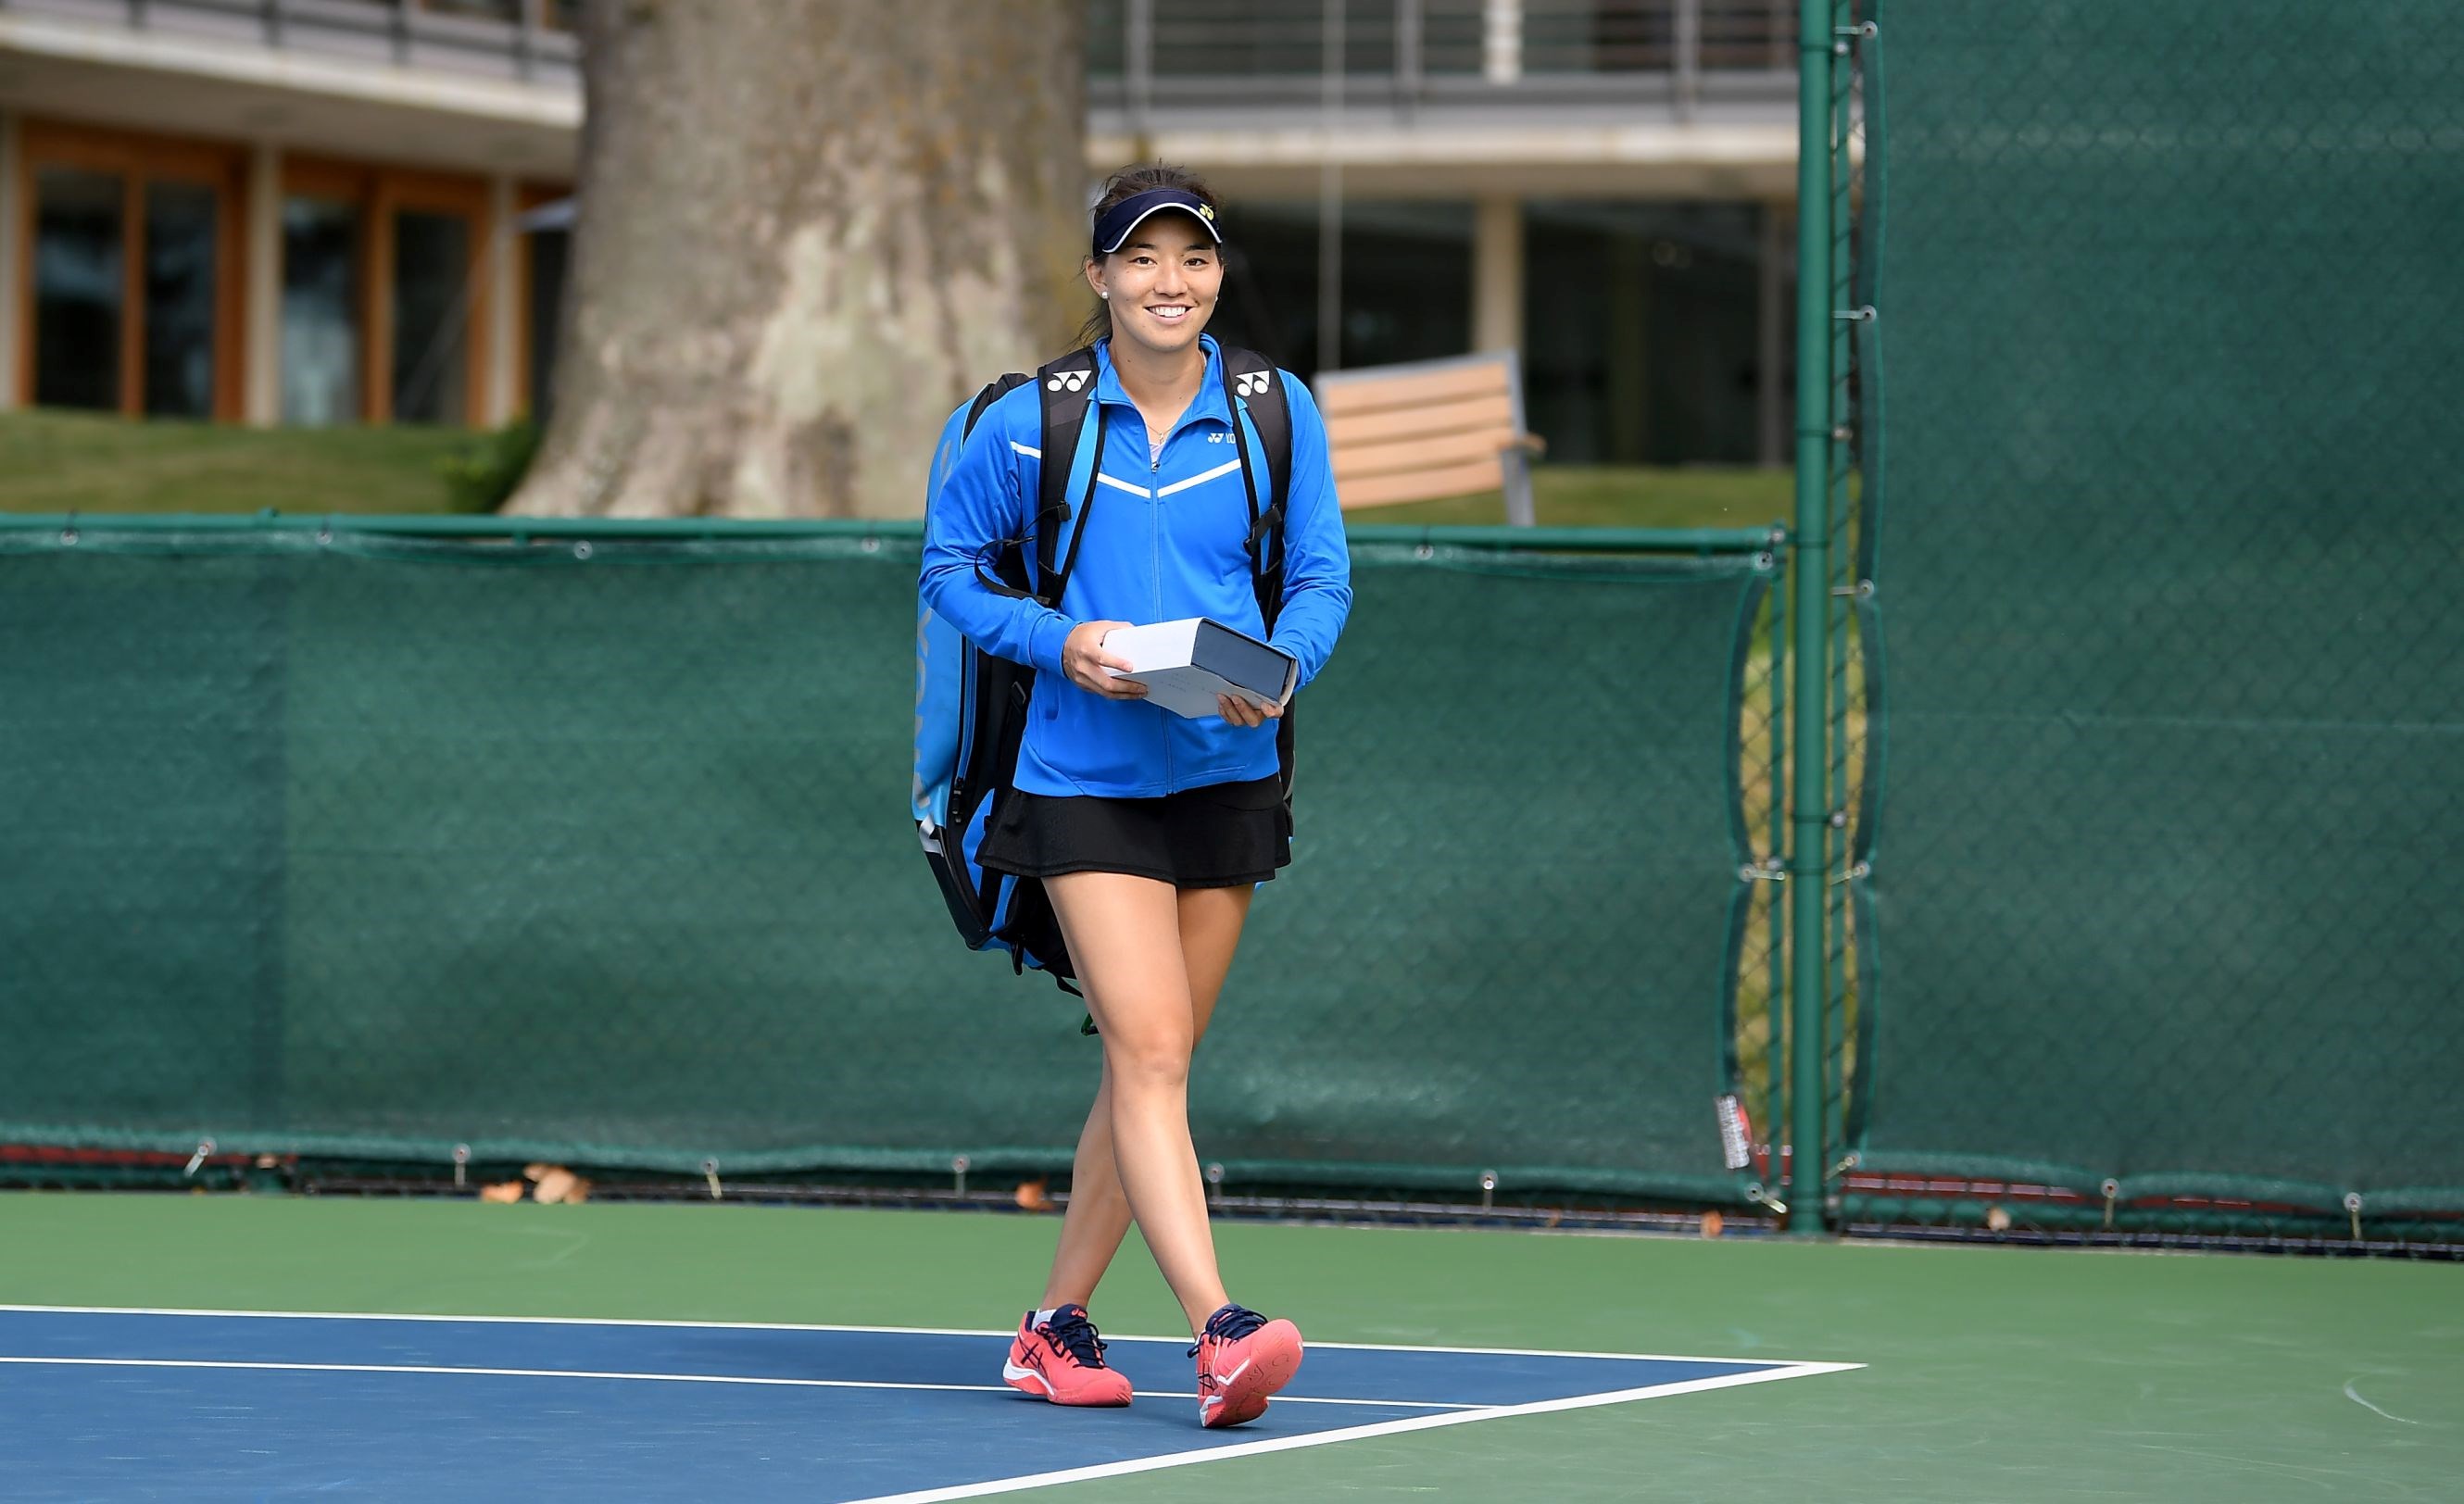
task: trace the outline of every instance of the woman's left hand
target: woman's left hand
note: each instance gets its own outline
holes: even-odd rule
[[[1234,725],[1253,728],[1281,717],[1285,710],[1281,705],[1271,705],[1262,709],[1241,697],[1228,694],[1219,694],[1219,709],[1223,719]]]

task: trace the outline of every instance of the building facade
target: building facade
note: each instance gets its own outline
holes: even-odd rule
[[[1513,346],[1524,353],[1530,420],[1559,460],[1580,463],[1779,462],[1785,456],[1787,278],[1794,168],[1793,11],[1787,0],[1090,0],[1089,172],[1156,156],[1199,168],[1224,197],[1241,244],[1221,328],[1304,372]],[[423,422],[493,425],[544,404],[564,248],[556,205],[572,178],[583,107],[568,0],[0,0],[0,403],[267,424]]]
[[[562,7],[543,0],[0,0],[0,403],[253,423],[415,422],[495,425],[531,405],[557,251],[517,232],[522,212],[561,195],[570,178],[582,112],[576,50]]]

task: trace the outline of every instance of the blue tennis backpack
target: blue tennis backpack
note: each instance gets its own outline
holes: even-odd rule
[[[1036,676],[1035,669],[984,652],[918,598],[913,813],[921,844],[962,939],[972,950],[1006,950],[1016,972],[1038,969],[1074,996],[1074,969],[1041,881],[984,869],[976,859],[996,805],[1013,780]],[[1096,372],[1095,352],[1089,346],[1047,363],[1033,376],[1005,373],[954,411],[944,424],[928,481],[927,519],[973,425],[999,397],[1032,380],[1040,386],[1043,457],[1037,509],[1026,537],[1001,541],[976,567],[980,580],[995,591],[1057,609],[1096,499],[1095,474],[1107,418],[1088,422]],[[1252,524],[1247,541],[1253,585],[1269,633],[1279,614],[1284,568],[1284,506],[1289,484],[1291,441],[1287,400],[1250,402],[1279,381],[1274,365],[1251,351],[1219,345],[1228,409],[1246,418],[1268,470],[1263,504],[1248,442],[1236,443]],[[1278,725],[1278,747],[1286,805],[1291,791],[1292,722],[1289,708]]]

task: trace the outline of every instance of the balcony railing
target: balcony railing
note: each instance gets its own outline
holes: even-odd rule
[[[1796,0],[1091,0],[1089,69],[1090,104],[1138,119],[1183,104],[1211,113],[1245,102],[1280,106],[1338,97],[1353,107],[1390,104],[1406,113],[1420,106],[1659,100],[1683,119],[1720,99],[1793,98]]]
[[[0,11],[119,25],[164,36],[239,42],[399,65],[555,83],[579,82],[579,52],[572,25],[577,0],[0,0]]]

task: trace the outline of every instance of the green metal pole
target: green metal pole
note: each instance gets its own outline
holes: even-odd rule
[[[1793,567],[1794,761],[1791,800],[1793,838],[1787,872],[1792,922],[1789,1139],[1793,1161],[1787,1195],[1790,1233],[1815,1236],[1823,1232],[1825,946],[1828,833],[1826,777],[1830,749],[1826,682],[1829,578],[1827,505],[1831,436],[1832,61],[1832,0],[1800,0],[1800,111],[1797,284],[1795,506]]]

